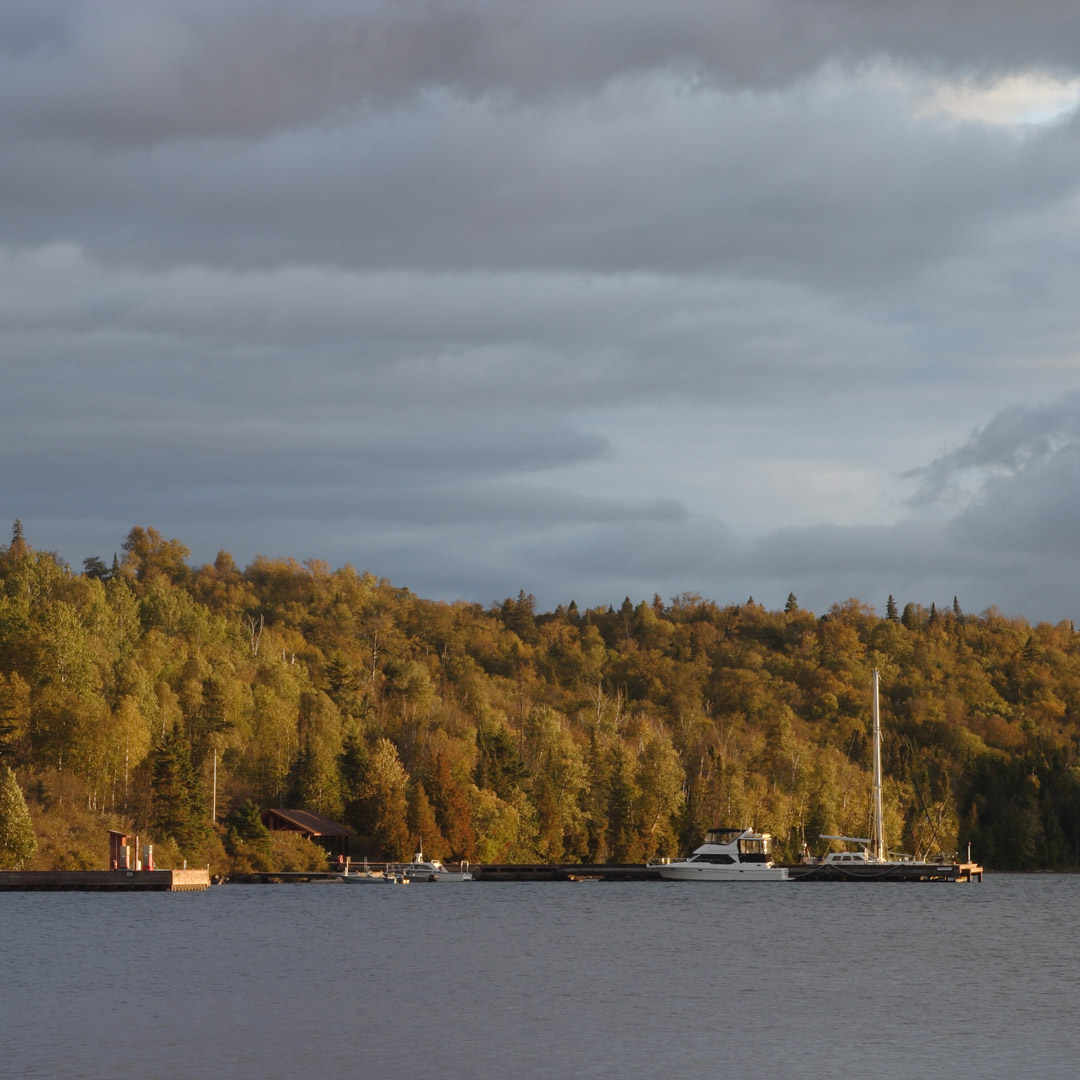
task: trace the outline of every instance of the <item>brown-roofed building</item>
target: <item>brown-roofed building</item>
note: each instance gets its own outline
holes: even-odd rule
[[[348,840],[354,834],[353,830],[316,813],[302,810],[290,810],[269,808],[260,815],[265,826],[272,831],[280,830],[298,832],[307,837],[326,851],[331,860],[343,859],[349,855]]]

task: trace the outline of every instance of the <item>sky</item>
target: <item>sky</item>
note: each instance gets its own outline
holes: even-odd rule
[[[0,503],[35,548],[54,550],[77,570],[90,555],[110,560],[135,524],[183,541],[196,565],[227,549],[242,567],[259,555],[350,564],[432,599],[496,603],[525,589],[543,610],[696,594],[720,603],[798,604],[819,614],[852,596],[884,613],[886,598],[1053,622],[1080,617],[1080,11],[1054,0],[904,0],[424,0],[6,0],[0,15]]]

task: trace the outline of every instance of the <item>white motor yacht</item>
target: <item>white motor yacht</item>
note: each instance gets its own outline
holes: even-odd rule
[[[689,858],[655,864],[655,868],[664,880],[685,881],[781,881],[790,880],[787,868],[773,864],[771,848],[772,838],[769,833],[758,833],[748,828],[727,828],[720,827],[709,830],[703,844],[695,850]]]

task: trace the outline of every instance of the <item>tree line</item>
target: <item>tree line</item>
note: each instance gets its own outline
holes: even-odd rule
[[[976,615],[887,598],[884,616],[853,598],[815,616],[791,596],[779,612],[753,602],[721,606],[694,593],[580,610],[573,601],[544,613],[526,592],[492,605],[434,602],[353,567],[259,557],[242,570],[225,551],[211,564],[190,566],[188,547],[149,528],[133,527],[110,563],[94,555],[76,572],[53,553],[33,549],[16,522],[10,545],[0,549],[0,753],[23,791],[37,839],[36,866],[101,866],[105,827],[125,828],[156,842],[160,865],[185,857],[226,871],[315,857],[297,845],[273,848],[257,816],[268,805],[314,810],[354,828],[354,854],[401,859],[421,846],[433,857],[488,862],[632,862],[691,850],[712,825],[750,825],[772,832],[784,859],[820,848],[820,834],[869,835],[870,672],[881,670],[886,822],[889,847],[918,855],[964,852],[997,869],[1071,868],[1080,864],[1080,643],[1071,623],[1033,625],[991,609]]]

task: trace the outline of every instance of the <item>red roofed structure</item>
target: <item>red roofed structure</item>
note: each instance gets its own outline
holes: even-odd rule
[[[354,830],[316,813],[303,810],[292,810],[269,808],[260,815],[264,824],[270,831],[289,831],[301,833],[324,849],[332,860],[343,859],[349,855],[348,840],[354,834]]]

